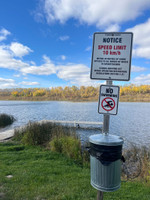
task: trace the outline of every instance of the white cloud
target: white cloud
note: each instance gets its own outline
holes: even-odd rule
[[[19,85],[32,86],[37,85],[41,85],[37,82],[30,82],[22,81],[24,82],[20,82]]]
[[[89,39],[93,39],[93,35],[91,35],[90,34]]]
[[[92,47],[91,49],[91,46],[89,46],[84,50],[87,51],[91,51]]]
[[[133,72],[138,72],[145,71],[147,69],[144,67],[136,66],[132,65],[131,70]]]
[[[43,64],[37,66],[35,62],[32,61],[24,62],[22,57],[28,54],[33,51],[28,47],[20,43],[14,42],[9,45],[0,45],[0,68],[4,68],[8,69],[15,70],[15,74],[12,76],[17,77],[21,77],[19,76],[24,75],[26,80],[26,76],[27,74],[40,75],[49,75],[54,74],[59,78],[67,81],[73,84],[78,85],[95,85],[93,84],[97,81],[92,81],[91,82],[89,72],[90,74],[90,68],[87,66],[83,64],[75,64],[57,65],[52,62],[49,57],[48,57],[44,55],[43,58]],[[1,88],[10,87],[17,87],[17,85],[13,79],[4,79],[0,78],[0,84]],[[40,84],[37,82],[22,81],[18,85],[18,86],[23,85],[27,86],[38,85]],[[60,40],[64,40],[69,39],[69,36],[63,36]],[[66,55],[62,55],[60,56],[62,60],[66,60]]]
[[[90,69],[86,66],[82,64],[76,64],[78,65],[72,64],[68,64],[70,65],[63,66],[59,66],[57,67],[58,71],[57,76],[58,74],[58,77],[63,79],[65,80],[69,80],[73,78],[84,76],[85,74],[89,73]]]
[[[0,83],[9,83],[7,82],[12,83],[15,81],[12,79],[8,79],[0,78]]]
[[[49,75],[55,73],[56,73],[55,65],[54,65],[48,57],[44,56],[43,55],[44,62],[45,63],[40,66],[36,66],[34,62],[29,63],[31,64],[22,61],[22,60],[14,58],[15,55],[11,53],[10,46],[6,45],[1,45],[0,48],[0,68],[4,68],[18,71],[25,75],[27,74],[44,75]],[[23,52],[19,55],[21,55],[25,54],[25,51],[21,51]],[[14,53],[18,55],[17,51]],[[20,46],[23,47],[23,45]]]
[[[134,27],[131,28],[126,30],[128,32],[133,32],[134,36],[133,34],[133,41],[134,47],[133,52],[133,56],[137,57],[141,57],[145,58],[150,59],[150,17],[145,23],[139,24]]]
[[[13,76],[18,78],[22,75],[19,74],[14,74]]]
[[[65,55],[61,55],[61,59],[64,60],[66,60],[66,56]]]
[[[83,85],[88,86],[86,85],[91,85],[98,84],[98,81],[92,81],[90,78],[90,67],[89,69],[86,65],[80,64],[69,64],[65,66],[57,66],[57,76],[62,79],[68,81],[72,84],[80,86]]]
[[[30,66],[20,69],[21,72],[25,74],[29,74],[42,75],[48,75],[55,74],[56,72],[55,66],[52,62],[47,56],[43,56],[44,60],[45,63],[43,65],[39,66]]]
[[[145,75],[143,74],[137,77],[132,80],[132,83],[139,85],[149,85],[150,83],[150,74]]]
[[[30,53],[31,52],[33,52],[29,47],[25,46],[20,43],[14,42],[12,42],[9,48],[11,48],[9,49],[13,52],[14,56],[18,57],[22,57]]]
[[[113,24],[111,25],[105,29],[105,32],[118,32],[120,30],[120,26],[117,24]]]
[[[70,81],[73,85],[84,86],[92,86],[96,87],[100,85],[100,81],[91,80],[89,74],[85,74],[81,76],[73,77],[75,78]]]
[[[150,18],[144,23],[139,24],[132,28],[127,29],[126,31],[130,31],[134,33],[134,43],[137,45],[144,45],[149,46],[150,40]]]
[[[61,36],[60,35],[59,40],[64,41],[69,40],[71,38],[69,36],[65,35],[66,36]]]
[[[1,89],[8,88],[12,88],[17,87],[17,85],[13,79],[8,79],[0,78],[0,87]]]
[[[44,18],[43,14],[38,11],[38,9],[34,12],[33,12],[35,20],[38,22],[43,23],[44,22]]]
[[[45,56],[43,56],[44,63],[39,66],[36,66],[35,62],[26,63],[13,57],[13,56],[8,47],[9,46],[0,46],[0,67],[3,68],[11,69],[15,70],[19,73],[20,73],[25,76],[28,74],[39,75],[47,75],[56,74],[57,77],[79,86],[82,85],[97,85],[98,83],[99,82],[90,80],[90,68],[83,64],[74,64],[60,65],[56,65],[51,61],[49,57]],[[2,88],[7,87],[13,87],[17,86],[14,81],[10,82],[9,80],[9,83],[1,84]],[[24,85],[39,85],[39,83],[37,82],[28,82],[24,81],[19,84]],[[62,60],[63,59],[67,58],[63,55],[62,56]],[[16,74],[15,77],[19,77],[19,74]]]
[[[22,60],[15,59],[10,51],[8,46],[1,45],[0,48],[0,67],[3,68],[11,69],[15,70],[19,70],[21,68],[30,66],[26,63],[21,61]]]
[[[83,64],[76,64],[58,65],[54,65],[51,60],[47,57],[45,55],[44,60],[45,58],[45,62],[43,65],[39,66],[31,66],[24,68],[21,69],[21,72],[25,74],[43,75],[47,75],[56,74],[57,77],[61,79],[69,82],[72,84],[79,85],[77,86],[86,85],[84,86],[91,85],[95,85],[99,84],[99,81],[94,81],[90,79],[90,68]]]
[[[11,34],[9,31],[4,28],[3,27],[0,31],[0,41],[6,40],[7,36]]]
[[[150,47],[140,46],[142,47],[137,46],[139,47],[135,47],[133,50],[133,56],[138,57],[149,59],[150,59]]]
[[[56,21],[59,21],[60,23],[64,23],[68,20],[72,18],[76,19],[77,20],[81,23],[85,23],[89,25],[95,25],[98,27],[103,27],[107,28],[111,25],[113,25],[117,27],[117,24],[131,20],[137,19],[135,18],[139,16],[145,11],[143,10],[145,10],[150,8],[150,4],[149,0],[115,0],[112,3],[112,0],[79,0],[81,1],[73,0],[44,0],[39,2],[41,2],[40,8],[41,7],[42,8],[41,15],[45,15],[45,17],[48,23],[52,23]],[[39,16],[39,11],[38,14]]]
[[[34,61],[30,61],[31,66],[32,65],[36,65]]]
[[[85,65],[81,64],[74,64],[60,65],[56,65],[51,61],[49,57],[45,56],[43,56],[44,63],[39,66],[37,66],[34,62],[26,63],[13,57],[13,56],[9,48],[9,46],[0,46],[0,67],[3,68],[11,69],[15,70],[25,76],[28,74],[39,75],[48,75],[55,74],[60,78],[69,82],[76,85],[92,85],[97,84],[97,81],[94,81],[90,80],[90,68]],[[36,85],[39,83],[35,82],[26,82],[24,81],[20,84],[29,85]],[[67,58],[63,55],[62,55],[61,59],[65,60]],[[16,73],[15,77],[20,77]],[[15,84],[16,83],[12,83],[12,88]],[[11,84],[9,83],[8,87]],[[4,86],[5,85],[1,86],[4,87]]]

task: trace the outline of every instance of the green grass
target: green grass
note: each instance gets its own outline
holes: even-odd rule
[[[79,165],[75,164],[74,161],[60,154],[43,149],[45,148],[25,146],[21,144],[11,143],[1,143],[0,146],[0,199],[3,200],[95,200],[97,192],[90,184],[90,169],[85,167],[83,168]],[[108,193],[104,193],[104,199],[107,200],[140,200],[138,199],[146,200],[150,200],[150,184],[143,182],[123,182],[120,190],[114,192]],[[6,175],[12,175],[12,178],[7,178]]]

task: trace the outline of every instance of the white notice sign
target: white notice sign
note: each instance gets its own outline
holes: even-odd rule
[[[91,76],[90,74],[91,79],[106,80],[111,80],[126,81],[130,80],[131,57],[132,49],[132,43],[133,33],[126,32],[122,33],[118,32],[119,33],[94,33],[93,44],[92,60],[91,65]]]
[[[118,110],[119,93],[119,86],[113,86],[105,85],[101,85],[100,88],[99,104],[98,108],[98,112],[101,114],[103,114],[116,115]]]

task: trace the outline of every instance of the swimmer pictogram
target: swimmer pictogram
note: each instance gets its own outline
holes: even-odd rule
[[[112,98],[108,97],[106,98],[104,98],[101,103],[102,108],[106,111],[110,111],[114,109],[115,107],[115,102]]]

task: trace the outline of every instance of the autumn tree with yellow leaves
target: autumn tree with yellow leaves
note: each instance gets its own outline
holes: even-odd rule
[[[4,100],[6,96],[9,99],[24,100],[22,99],[29,100],[40,100],[41,97],[41,100],[64,100],[87,101],[97,101],[99,96],[99,87],[87,86],[88,87],[83,86],[79,87],[73,86],[70,87],[66,86],[67,87],[62,87],[42,88],[25,88],[27,89],[20,88],[8,90],[9,89],[0,90],[0,98]],[[132,85],[125,86],[121,86],[120,89],[120,98],[121,100],[126,101],[126,97],[127,97],[129,101],[136,97],[135,101],[138,97],[142,98],[146,97],[146,101],[150,101],[150,85],[143,85],[139,86],[131,84]]]

